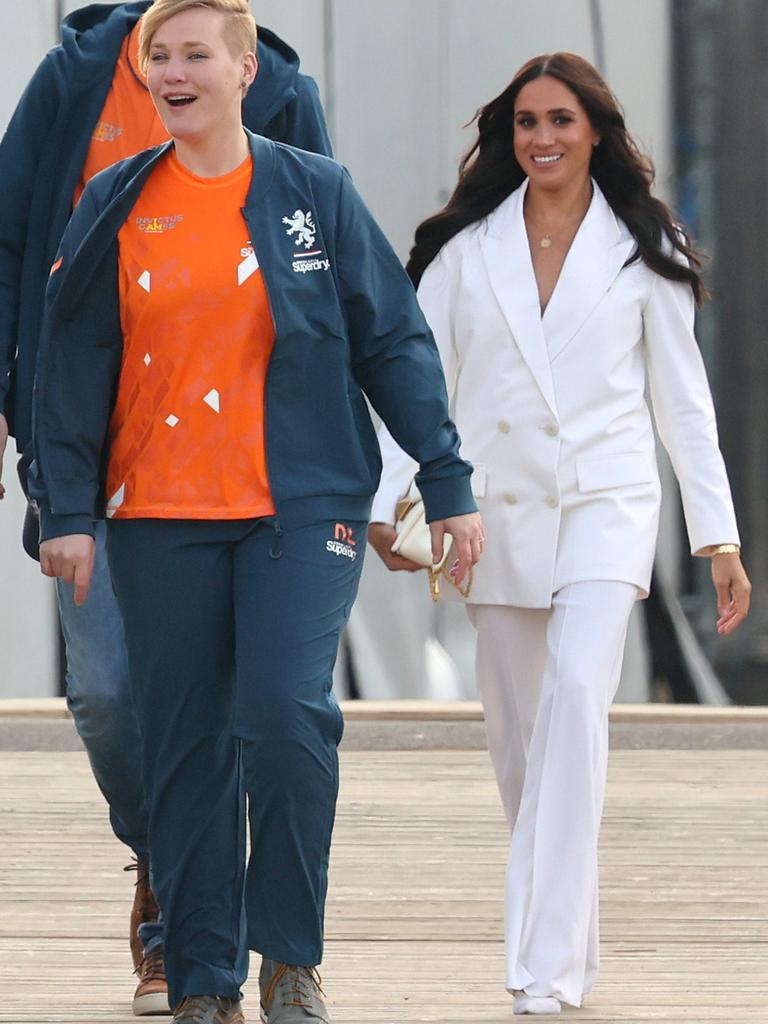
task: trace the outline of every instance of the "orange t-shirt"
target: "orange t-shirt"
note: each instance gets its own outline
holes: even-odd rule
[[[124,349],[118,392],[109,431],[110,450],[107,477],[107,517],[132,518],[239,519],[275,514],[266,466],[264,430],[264,395],[266,372],[274,342],[274,329],[266,290],[242,211],[252,175],[252,158],[224,177],[200,178],[183,168],[172,149],[154,169],[119,234],[119,290]]]
[[[94,175],[116,162],[168,140],[169,135],[158,115],[147,87],[145,78],[138,69],[138,39],[140,22],[138,22],[124,40],[115,68],[112,84],[94,131],[72,204],[77,204],[86,185]]]

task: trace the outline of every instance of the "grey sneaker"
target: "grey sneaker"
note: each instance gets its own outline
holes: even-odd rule
[[[259,977],[261,999],[261,1018],[264,1024],[332,1024],[324,1003],[320,976],[315,968],[287,965],[263,958]]]
[[[203,995],[186,997],[175,1009],[172,1024],[245,1024],[241,1004],[238,1000],[222,997]]]

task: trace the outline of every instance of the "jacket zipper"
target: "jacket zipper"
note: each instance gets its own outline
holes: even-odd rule
[[[251,243],[258,262],[267,296],[269,312],[273,328],[274,341],[268,364],[264,382],[263,410],[264,430],[265,460],[267,475],[267,481],[275,509],[275,522],[276,544],[282,536],[279,516],[278,503],[273,484],[273,477],[271,459],[271,446],[269,438],[269,384],[271,376],[275,350],[278,343],[278,329],[271,297],[268,276],[261,263],[252,224],[249,220],[246,207],[242,207],[241,212],[247,227]],[[272,557],[280,557],[280,554],[273,555],[271,550]]]

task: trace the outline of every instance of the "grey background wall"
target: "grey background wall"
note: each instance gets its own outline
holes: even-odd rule
[[[8,494],[0,505],[0,696],[48,695],[54,693],[58,682],[58,647],[52,582],[41,576],[37,567],[21,550],[20,534],[24,503],[15,475],[15,448],[10,440],[5,458],[3,478]],[[0,41],[0,126],[4,129],[23,89],[45,51],[52,45],[55,37],[55,5],[52,0],[25,0],[24,4],[13,2],[13,17],[6,19]]]
[[[360,189],[401,256],[406,256],[415,224],[443,203],[454,183],[457,161],[471,139],[471,129],[462,129],[481,105],[504,88],[519,65],[534,54],[561,49],[579,52],[593,61],[597,57],[590,0],[390,0],[385,5],[373,0],[259,0],[252,4],[257,18],[296,46],[305,69],[317,78],[327,104],[337,155],[351,170]],[[667,0],[603,0],[598,4],[604,33],[605,72],[626,110],[630,126],[657,162],[660,187],[666,188],[669,174],[669,13]]]
[[[481,104],[500,92],[524,59],[541,52],[567,48],[596,61],[600,47],[589,0],[387,0],[256,0],[252,5],[257,19],[291,43],[301,55],[303,68],[318,80],[327,108],[337,156],[345,164],[402,258],[406,257],[415,224],[443,203],[455,181],[457,160],[469,144],[472,129],[462,129]],[[420,579],[392,579],[373,558],[369,558],[352,628],[357,650],[367,651],[365,669],[373,695],[384,695],[416,685],[433,694],[437,679],[450,678],[449,692],[465,693],[471,673],[471,643],[463,624],[450,610],[435,617]],[[668,190],[670,167],[669,0],[601,0],[600,8],[606,75],[624,105],[630,127],[656,161],[661,191]],[[52,589],[18,548],[22,506],[8,458],[3,476],[11,493],[0,508],[0,696],[53,693],[58,675]],[[0,48],[0,128],[5,126],[25,84],[48,47],[55,43],[55,0],[13,2],[14,18],[5,22]],[[376,648],[392,647],[384,626],[393,606],[404,608],[415,637],[423,634],[423,648],[414,660],[407,657],[385,670]],[[452,667],[439,648],[425,637],[436,632],[459,668]],[[641,644],[629,662],[642,672]],[[669,529],[664,542],[675,546],[676,529]],[[402,628],[393,620],[388,624],[395,640]],[[82,5],[66,0],[65,12]]]

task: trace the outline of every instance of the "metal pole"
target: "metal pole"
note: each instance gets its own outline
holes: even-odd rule
[[[595,64],[601,75],[606,76],[606,60],[604,30],[600,0],[590,0],[589,6],[591,26],[595,58]]]
[[[326,120],[334,149],[338,145],[336,118],[335,57],[334,8],[333,0],[323,0],[323,32],[325,85],[323,98]]]
[[[61,36],[61,25],[64,15],[64,0],[55,0],[54,8],[55,18],[55,37],[60,40]]]

